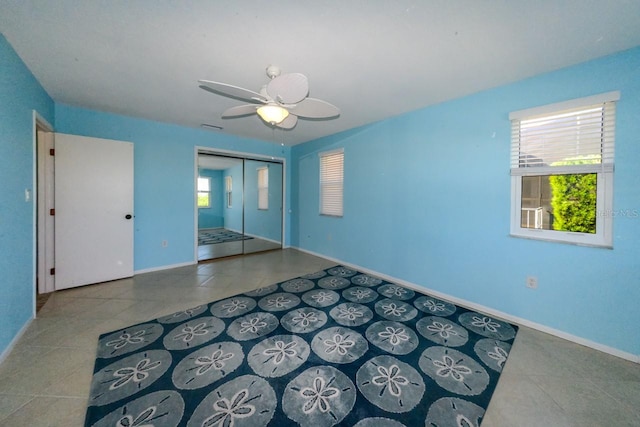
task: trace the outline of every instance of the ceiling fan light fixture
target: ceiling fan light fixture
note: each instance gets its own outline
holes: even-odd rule
[[[277,105],[265,105],[257,108],[257,113],[264,121],[273,125],[278,124],[285,120],[289,115],[288,110],[284,108]]]

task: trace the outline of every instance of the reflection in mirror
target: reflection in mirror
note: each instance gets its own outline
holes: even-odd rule
[[[245,164],[244,182],[245,188],[244,197],[244,228],[245,234],[248,238],[244,241],[244,253],[249,253],[281,248],[282,242],[283,172],[281,163],[251,160],[246,159]]]
[[[199,153],[198,158],[197,198],[198,220],[198,261],[240,254],[243,254],[243,241],[246,237],[243,231],[243,214],[242,210],[243,196],[243,160],[235,158]]]

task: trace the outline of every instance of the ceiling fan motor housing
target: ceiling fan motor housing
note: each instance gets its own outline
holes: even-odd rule
[[[274,65],[269,65],[266,69],[266,73],[269,78],[272,79],[276,78],[276,77],[280,76],[281,72],[280,68]]]

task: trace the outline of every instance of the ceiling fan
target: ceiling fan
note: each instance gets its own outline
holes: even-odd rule
[[[252,104],[236,106],[228,109],[222,114],[222,118],[232,118],[245,116],[253,114],[258,114],[264,122],[272,126],[284,129],[291,129],[297,125],[298,117],[314,119],[330,119],[339,116],[340,110],[335,106],[323,100],[308,97],[309,89],[308,79],[305,75],[298,73],[288,73],[282,74],[278,67],[272,65],[266,68],[266,73],[270,80],[268,84],[262,87],[259,92],[224,83],[205,80],[198,80],[201,88],[220,95],[251,102]]]

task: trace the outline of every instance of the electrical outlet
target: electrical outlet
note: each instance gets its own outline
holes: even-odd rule
[[[538,285],[538,278],[535,276],[527,276],[526,281],[526,287],[532,289],[537,289]]]
[[[167,240],[163,240],[161,244],[163,246],[161,247],[166,247],[168,246],[168,242]]]

